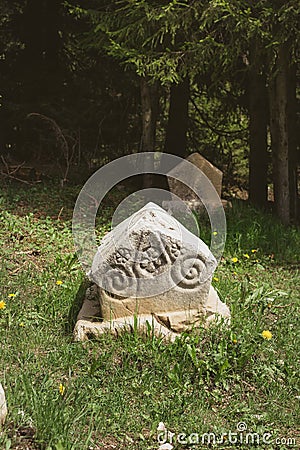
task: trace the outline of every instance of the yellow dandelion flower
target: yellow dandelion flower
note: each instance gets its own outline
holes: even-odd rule
[[[249,254],[246,253],[242,255],[244,256],[244,257],[248,259],[250,258]]]
[[[219,233],[217,231],[213,231],[212,235],[213,234],[215,236]]]
[[[238,341],[235,339],[233,339],[232,342],[233,344],[237,344]]]
[[[0,301],[0,310],[3,309],[7,308],[6,307],[6,305],[5,301]]]
[[[15,293],[11,293],[7,295],[9,296],[8,297],[12,298],[16,296],[16,294]]]
[[[63,281],[61,280],[57,280],[56,283],[58,285],[62,285],[63,283]]]
[[[251,252],[253,253],[255,253],[259,250],[255,249],[252,249]]]
[[[213,277],[213,280],[217,282],[219,281],[219,278],[217,277]]]
[[[59,392],[63,397],[65,390],[65,385],[64,387],[62,383],[60,383],[59,386]]]
[[[237,271],[236,273],[234,270],[233,275],[237,276]]]
[[[24,322],[20,322],[19,325],[20,327],[24,327],[25,326]]]
[[[238,262],[238,258],[236,257],[234,257],[230,260],[234,263]]]
[[[272,333],[268,330],[264,330],[262,333],[262,337],[267,340],[273,339],[272,338]]]

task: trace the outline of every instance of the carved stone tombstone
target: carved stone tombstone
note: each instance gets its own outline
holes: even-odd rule
[[[180,163],[169,172],[168,181],[171,193],[177,195],[181,200],[185,201],[188,206],[193,209],[200,209],[204,207],[202,203],[193,189],[198,185],[198,180],[190,177],[189,187],[177,179],[176,180],[176,175],[182,172],[189,170],[187,166],[183,162]],[[212,184],[216,191],[219,197],[221,197],[223,172],[202,156],[197,152],[188,156],[186,160],[194,165],[203,172]]]
[[[112,231],[105,236],[96,254],[90,271],[88,275],[92,283],[88,289],[74,330],[75,340],[85,340],[90,334],[98,335],[107,330],[117,333],[119,329],[132,327],[137,317],[140,328],[152,326],[156,335],[165,336],[172,340],[181,332],[198,324],[208,322],[218,316],[230,317],[229,308],[220,299],[211,285],[211,279],[217,263],[206,244],[188,230],[164,210],[154,203],[148,203],[147,205],[122,222]]]

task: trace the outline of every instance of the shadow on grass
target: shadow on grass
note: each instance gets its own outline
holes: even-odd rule
[[[90,286],[91,282],[86,278],[85,278],[80,285],[76,295],[70,308],[67,321],[65,327],[65,333],[68,334],[72,333],[77,320],[77,317],[80,310],[82,306],[86,291],[89,286]]]

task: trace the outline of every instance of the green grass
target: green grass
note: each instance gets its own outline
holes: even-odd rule
[[[74,254],[71,231],[72,208],[80,188],[67,188],[62,191],[53,186],[36,187],[7,187],[0,190],[1,300],[6,301],[6,308],[0,311],[0,333],[1,351],[0,380],[5,387],[9,410],[7,421],[0,435],[0,449],[84,450],[89,449],[158,449],[156,428],[161,420],[172,433],[217,433],[235,432],[237,423],[246,422],[249,431],[260,433],[271,432],[274,438],[293,438],[297,444],[247,445],[214,445],[210,448],[283,449],[299,447],[300,388],[299,383],[299,271],[300,229],[282,227],[272,216],[260,213],[246,205],[235,203],[228,213],[228,236],[224,255],[215,275],[213,283],[222,299],[229,305],[232,313],[232,323],[228,330],[222,324],[183,335],[174,344],[166,345],[152,336],[142,337],[135,333],[122,335],[116,339],[108,335],[83,344],[72,342],[70,310],[84,277]],[[113,192],[101,210],[99,221],[102,233],[108,229],[114,204],[118,196]],[[188,446],[176,442],[175,448],[209,448],[204,445]],[[261,334],[263,330],[270,330],[273,338],[265,341]],[[210,240],[209,231],[203,228],[203,240]],[[59,389],[60,383],[64,389],[63,396]]]

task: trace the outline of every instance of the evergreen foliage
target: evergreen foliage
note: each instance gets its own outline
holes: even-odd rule
[[[267,199],[267,185],[274,182],[278,213],[285,223],[295,219],[297,214],[297,168],[299,164],[299,145],[296,132],[299,122],[299,3],[295,0],[270,2],[266,0],[251,2],[232,0],[171,1],[141,0],[102,0],[74,1],[1,0],[2,16],[0,22],[1,50],[1,64],[0,150],[2,155],[17,161],[61,161],[61,150],[56,140],[44,123],[27,119],[28,114],[35,113],[47,116],[58,124],[73,149],[73,163],[88,165],[92,158],[102,163],[113,157],[139,150],[143,147],[170,151],[170,142],[181,142],[185,148],[173,150],[183,155],[198,150],[224,171],[226,182],[250,188],[250,200],[263,207]],[[141,78],[151,85],[156,83],[155,96],[152,129],[156,136],[151,143],[143,143],[145,105],[141,105],[140,82]],[[173,86],[188,83],[187,112],[177,138],[175,125],[180,119],[169,116],[179,108],[187,107],[174,100]],[[289,160],[285,170],[278,170],[283,159]],[[276,132],[288,128],[288,138]],[[286,195],[290,207],[283,212]],[[287,185],[287,192],[282,192],[281,186]],[[248,181],[248,166],[250,170],[250,187]],[[286,59],[279,58],[285,53]]]

